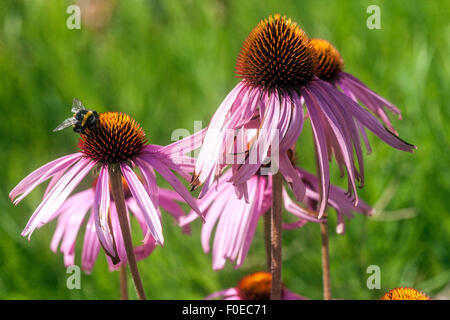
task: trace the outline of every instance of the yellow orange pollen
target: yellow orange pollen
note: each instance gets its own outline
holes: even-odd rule
[[[431,300],[430,297],[423,293],[412,288],[409,288],[403,287],[401,288],[396,288],[391,290],[384,295],[383,296],[380,300]]]

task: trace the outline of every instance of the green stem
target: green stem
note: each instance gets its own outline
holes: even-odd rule
[[[322,222],[324,223],[320,223],[321,238],[322,244],[321,250],[322,260],[323,285],[324,300],[332,300],[331,295],[330,272],[329,252],[328,241],[328,229],[327,222]]]
[[[266,255],[266,267],[268,272],[270,272],[271,268],[271,211],[267,211],[263,216],[264,232],[264,240]]]
[[[283,180],[282,174],[279,172],[272,176],[272,194],[271,227],[271,273],[272,277],[271,294],[271,300],[281,300],[282,290],[281,272],[282,270],[282,178]]]
[[[120,296],[121,300],[128,300],[128,295],[127,276],[127,264],[122,264],[120,267],[119,273],[120,275]]]
[[[125,202],[123,189],[122,178],[119,164],[113,164],[109,166],[109,174],[112,194],[117,211],[118,216],[128,262],[138,297],[141,301],[146,299],[141,278],[138,269],[133,247],[130,229]]]

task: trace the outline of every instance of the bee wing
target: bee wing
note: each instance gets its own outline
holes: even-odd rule
[[[72,103],[72,107],[71,111],[74,113],[76,113],[81,110],[85,110],[85,108],[82,103],[78,98],[74,98]]]
[[[71,126],[75,124],[76,123],[76,119],[72,117],[65,120],[52,131],[54,132],[59,131]]]

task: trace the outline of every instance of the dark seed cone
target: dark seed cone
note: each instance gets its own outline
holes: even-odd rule
[[[252,31],[244,42],[237,60],[236,69],[237,74],[251,85],[262,87],[266,89],[273,90],[289,91],[298,89],[311,81],[314,76],[314,54],[309,43],[308,37],[298,25],[285,17],[277,14],[260,22]]]
[[[144,131],[135,120],[126,114],[115,112],[107,112],[99,114],[99,119],[96,126],[85,130],[85,133],[80,135],[79,147],[86,156],[97,161],[104,163],[118,163],[131,160],[142,151],[146,143],[146,139]]]
[[[344,67],[344,62],[340,54],[336,48],[327,41],[322,39],[310,39],[310,43],[312,47],[316,54],[316,67],[315,72],[316,76],[322,80],[326,81],[333,82],[338,78],[339,73],[343,71]]]
[[[256,272],[242,278],[237,287],[239,296],[244,300],[270,300],[272,277],[269,272]]]

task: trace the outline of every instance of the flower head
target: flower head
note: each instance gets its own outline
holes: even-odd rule
[[[225,300],[270,300],[271,286],[272,281],[270,272],[255,272],[242,278],[236,287],[223,290],[213,293],[204,299],[214,299],[220,297]],[[301,296],[287,289],[283,285],[282,290],[282,300],[306,300],[307,298]]]
[[[282,159],[284,155],[298,140],[305,120],[303,106],[306,106],[307,116],[311,122],[319,171],[320,186],[319,217],[323,215],[328,201],[330,186],[329,160],[334,157],[343,175],[347,174],[348,186],[348,193],[356,206],[359,200],[356,187],[364,185],[364,168],[360,132],[367,142],[364,129],[368,129],[390,146],[403,151],[411,151],[416,147],[402,140],[384,128],[372,114],[363,108],[352,98],[338,90],[333,84],[318,78],[315,74],[317,68],[332,79],[342,66],[340,58],[320,59],[306,35],[292,20],[276,15],[260,22],[244,42],[237,61],[237,73],[242,79],[227,96],[213,116],[206,131],[204,141],[197,160],[191,185],[195,188],[203,184],[200,198],[206,194],[215,179],[221,175],[227,165],[232,165],[233,173],[230,180],[241,194],[246,194],[247,183],[268,162],[272,163],[271,174],[279,169],[285,178],[297,186],[294,192],[297,200],[304,200],[306,189],[300,177],[290,174],[292,170],[286,166]],[[321,70],[317,61],[327,62]]]
[[[100,114],[97,125],[90,129],[86,129],[84,134],[80,135],[79,147],[85,156],[101,163],[118,163],[131,160],[142,152],[146,144],[146,137],[144,131],[136,121],[127,114],[116,112],[106,112]]]
[[[252,31],[244,42],[240,53],[237,59],[236,69],[236,73],[248,83],[256,87],[260,87],[282,91],[284,90],[288,91],[297,89],[311,81],[314,76],[314,53],[310,47],[308,37],[296,23],[277,14],[260,22]]]
[[[160,219],[158,211],[159,200],[155,169],[197,213],[201,214],[195,201],[172,171],[176,172],[186,178],[192,170],[193,164],[189,157],[182,157],[182,161],[172,158],[173,150],[184,144],[184,140],[165,147],[150,144],[146,144],[145,134],[141,127],[128,115],[115,112],[99,113],[99,119],[94,127],[90,127],[81,133],[79,144],[81,152],[68,155],[55,160],[41,167],[22,180],[10,193],[10,197],[14,204],[18,203],[38,185],[51,178],[47,190],[41,203],[31,217],[22,233],[23,236],[30,236],[37,227],[48,222],[61,207],[71,193],[92,169],[97,166],[99,170],[98,180],[94,192],[92,207],[93,222],[100,243],[114,263],[119,263],[119,257],[116,240],[117,236],[111,222],[111,198],[109,184],[109,171],[113,167],[118,167],[129,188],[132,197],[143,218],[148,232],[145,237],[153,237],[156,242],[162,245],[164,241]],[[141,183],[133,169],[139,169],[143,179]]]
[[[396,288],[389,291],[385,294],[383,296],[380,300],[431,300],[429,296],[422,292],[412,288],[402,287],[400,288]]]

